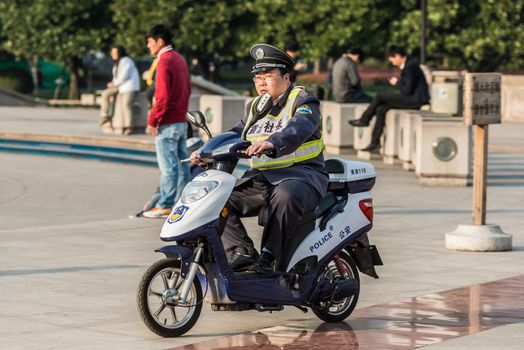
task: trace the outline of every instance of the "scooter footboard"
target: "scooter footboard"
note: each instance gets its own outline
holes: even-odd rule
[[[301,305],[309,295],[311,293],[310,286],[314,285],[315,274],[310,274],[300,277],[300,281],[296,281],[296,277],[291,274],[274,273],[272,274],[259,275],[249,274],[244,278],[235,276],[235,279],[230,280],[228,286],[228,294],[231,300],[253,303],[284,304],[282,305]]]

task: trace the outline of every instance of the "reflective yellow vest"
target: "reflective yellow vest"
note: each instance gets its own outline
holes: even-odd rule
[[[291,91],[284,107],[277,116],[269,114],[259,120],[245,132],[246,140],[252,142],[265,140],[275,132],[278,132],[285,128],[293,116],[292,108],[298,95],[302,90],[295,87]],[[251,156],[250,163],[251,168],[255,168],[261,170],[265,170],[289,167],[294,164],[300,162],[317,157],[322,152],[324,147],[322,137],[320,139],[308,141],[303,144],[292,153],[278,158],[271,158],[265,155],[261,155],[260,158]],[[251,107],[246,123],[246,128],[250,123],[250,121],[253,117],[253,109],[254,101]]]

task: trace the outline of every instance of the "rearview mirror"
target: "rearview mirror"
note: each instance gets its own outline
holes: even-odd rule
[[[188,120],[194,125],[197,127],[201,128],[203,124],[204,126],[205,124],[205,118],[203,114],[199,111],[197,110],[195,111],[188,111],[186,115]]]
[[[199,128],[203,129],[211,140],[212,136],[206,124],[205,116],[199,111],[197,110],[195,111],[189,111],[185,114],[190,123]]]

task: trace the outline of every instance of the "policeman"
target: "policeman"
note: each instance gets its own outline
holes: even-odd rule
[[[294,60],[282,50],[268,44],[258,44],[251,47],[250,54],[256,61],[252,71],[256,90],[259,96],[246,106],[245,117],[231,130],[240,134],[248,141],[252,143],[246,150],[247,155],[252,156],[250,160],[250,168],[237,183],[228,202],[229,208],[229,216],[222,235],[222,239],[232,269],[239,270],[252,266],[256,272],[272,271],[274,260],[280,260],[285,242],[292,236],[297,225],[304,213],[314,210],[325,194],[328,183],[328,176],[324,171],[323,144],[321,134],[321,119],[318,99],[299,88],[292,85],[289,73],[295,65]],[[258,215],[260,207],[268,205],[268,219],[263,231],[261,255],[258,254],[241,221],[241,217]],[[269,93],[273,100],[273,105],[269,113],[254,122],[253,106],[264,93]],[[192,155],[194,162],[198,163],[197,155]]]

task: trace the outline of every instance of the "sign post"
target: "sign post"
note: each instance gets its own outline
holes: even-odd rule
[[[465,125],[474,126],[474,158],[473,181],[473,225],[459,225],[455,231],[446,234],[446,248],[454,250],[479,251],[503,251],[512,249],[512,236],[503,232],[498,225],[486,224],[486,203],[488,139],[489,124],[499,124],[501,120],[501,73],[466,73],[464,81],[464,109],[463,113]]]
[[[474,140],[475,144],[474,155],[473,184],[473,225],[486,225],[486,204],[487,164],[488,132],[489,128],[488,125],[476,125],[474,128]]]

